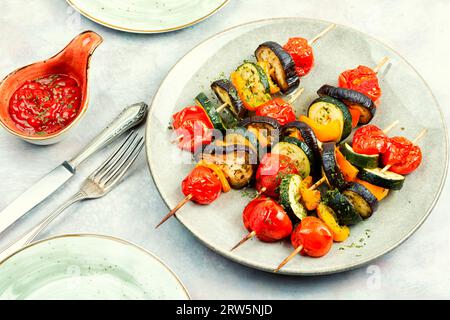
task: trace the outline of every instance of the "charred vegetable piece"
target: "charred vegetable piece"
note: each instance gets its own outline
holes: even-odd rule
[[[299,175],[293,174],[287,174],[282,180],[279,187],[280,191],[280,203],[287,212],[290,217],[292,222],[297,222],[301,220],[307,216],[307,212],[305,208],[300,201],[300,191],[302,179]]]
[[[315,161],[311,162],[312,166],[312,170],[313,174],[318,174],[321,170],[321,150],[317,139],[312,129],[306,123],[298,121],[293,121],[283,126],[282,130],[282,134],[285,136],[289,135],[293,131],[298,131],[299,135],[298,138],[305,142],[307,146],[311,149],[314,155],[314,160]]]
[[[222,131],[226,129],[222,121],[222,119],[216,109],[214,105],[207,96],[203,93],[199,93],[196,97],[195,99],[196,103],[204,109],[212,123],[215,129]]]
[[[350,230],[347,226],[343,226],[339,225],[337,216],[333,209],[328,206],[322,202],[317,208],[317,214],[320,219],[324,222],[333,234],[333,240],[336,242],[342,242],[346,240],[350,234]]]
[[[373,101],[368,97],[360,92],[349,89],[341,88],[328,85],[324,85],[316,92],[321,96],[329,96],[336,99],[341,101],[346,104],[350,108],[354,108],[360,110],[360,116],[359,123],[366,124],[370,122],[375,115],[376,111],[376,107]]]
[[[205,147],[202,152],[196,154],[195,156],[197,160],[205,160],[216,164],[223,172],[227,178],[232,188],[236,189],[240,189],[248,185],[252,179],[255,171],[255,165],[257,162],[257,157],[256,153],[253,149],[246,146],[238,145],[227,145],[219,146],[211,144]]]
[[[225,128],[226,129],[231,129],[236,128],[239,121],[238,120],[230,110],[231,109],[225,108],[222,109],[218,111],[218,112],[222,120],[223,125]]]
[[[332,209],[335,213],[337,217],[340,226],[347,225],[352,225],[356,224],[362,220],[361,216],[356,210],[351,202],[341,193],[337,189],[327,191],[324,197],[324,203]]]
[[[405,178],[405,177],[396,173],[389,171],[382,172],[382,169],[379,168],[369,169],[362,168],[359,173],[358,176],[359,179],[369,182],[369,183],[383,188],[395,190],[399,190],[402,188]]]
[[[270,64],[266,61],[260,61],[259,60],[258,65],[262,67],[265,72],[269,82],[270,92],[271,95],[278,93],[280,90],[278,86],[274,83],[272,78],[270,74],[272,72]]]
[[[362,184],[354,183],[346,190],[343,193],[352,204],[353,206],[363,219],[369,218],[376,210],[378,206],[378,201],[376,197],[366,188]]]
[[[324,172],[326,176],[328,182],[332,188],[336,188],[339,190],[344,190],[348,187],[348,183],[346,182],[342,173],[338,165],[336,158],[336,147],[335,143],[323,143],[322,163]]]
[[[269,82],[265,72],[259,65],[251,62],[246,62],[238,67],[236,71],[231,74],[231,80],[238,93],[239,96],[247,110],[254,110],[271,99]]]
[[[278,43],[271,41],[267,41],[258,46],[255,52],[256,59],[260,62],[265,61],[269,63],[272,71],[271,76],[284,94],[291,92],[298,87],[300,80],[296,72],[295,63],[290,54],[285,51]]]
[[[247,115],[247,111],[243,103],[240,98],[238,93],[232,82],[226,79],[223,79],[215,81],[211,84],[211,88],[221,103],[224,104],[226,103],[235,116],[240,120]]]
[[[338,100],[331,97],[326,96],[322,96],[312,102],[309,107],[308,112],[308,117],[318,123],[323,125],[328,123],[334,120],[338,120],[341,126],[341,135],[339,141],[346,139],[350,135],[352,131],[352,117],[349,111],[347,106],[342,102]]]
[[[268,146],[272,146],[279,138],[280,129],[281,127],[277,120],[269,117],[261,116],[254,116],[247,118],[243,119],[239,124],[239,126],[244,127],[251,132],[257,137],[260,148],[264,148]]]
[[[301,178],[303,179],[309,176],[311,169],[311,165],[309,160],[305,152],[301,148],[294,144],[287,142],[279,142],[272,147],[271,154],[280,154],[288,156],[294,163],[296,167]]]

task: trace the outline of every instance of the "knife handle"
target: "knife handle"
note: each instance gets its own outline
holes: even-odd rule
[[[142,102],[128,106],[124,109],[115,120],[114,120],[76,156],[72,159],[66,162],[65,165],[69,165],[74,173],[79,164],[80,164],[94,153],[101,149],[113,141],[126,131],[142,122],[147,114],[148,109],[148,105]]]

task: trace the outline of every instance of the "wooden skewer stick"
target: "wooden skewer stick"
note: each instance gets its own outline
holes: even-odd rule
[[[414,145],[418,143],[417,142],[425,136],[427,132],[427,129],[423,129],[420,133],[412,142]],[[392,165],[390,164],[388,164],[380,171],[383,172],[383,173],[387,171],[391,168]]]
[[[251,239],[256,235],[256,231],[253,231],[248,234],[241,240],[232,248],[229,250],[232,251],[234,250],[247,241]]]
[[[280,264],[273,272],[276,273],[285,265],[295,256],[303,249],[303,246],[300,246],[296,248],[287,258],[283,260]]]
[[[384,133],[386,134],[392,130],[395,126],[397,126],[400,121],[398,120],[395,121],[383,130]]]
[[[381,68],[389,61],[389,57],[384,57],[378,64],[378,65],[374,67],[373,71],[376,73],[378,73]]]
[[[304,88],[302,88],[304,87],[300,88],[292,94],[293,95],[289,98],[288,103],[292,105],[302,94],[304,92]]]
[[[167,214],[155,228],[156,229],[160,226],[172,216],[181,208],[193,198],[192,194],[189,194],[187,197],[177,204],[177,206]]]
[[[179,142],[180,140],[184,138],[184,135],[181,135],[179,136],[170,142],[172,144]]]
[[[216,109],[217,112],[221,112],[224,108],[226,108],[228,104],[226,103],[223,104]]]
[[[308,45],[312,45],[320,38],[336,27],[336,24],[333,23],[326,28],[313,38],[308,41]]]
[[[320,185],[326,181],[326,177],[324,176],[309,188],[307,189],[309,190],[313,190],[317,189]]]
[[[268,188],[264,187],[260,189],[257,193],[254,198],[255,199],[261,196],[267,189]]]

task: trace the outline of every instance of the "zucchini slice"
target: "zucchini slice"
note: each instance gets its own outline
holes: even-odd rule
[[[296,138],[292,137],[284,137],[281,142],[285,142],[293,144],[300,148],[306,155],[311,165],[311,174],[313,174],[314,169],[315,157],[313,152],[306,143]]]
[[[272,146],[279,139],[279,135],[281,126],[277,120],[273,118],[264,116],[254,116],[243,119],[238,125],[245,128],[256,136],[258,140],[258,144],[260,148],[264,148],[268,146]]]
[[[225,108],[224,108],[218,112],[222,120],[223,125],[225,128],[226,129],[232,129],[236,127],[239,121],[238,120],[230,110],[231,109]]]
[[[280,88],[282,92],[286,94],[291,92],[299,86],[300,80],[296,72],[295,63],[290,54],[285,51],[280,44],[272,41],[267,41],[258,46],[255,52],[255,56],[258,62],[262,62],[264,61],[268,62],[272,70],[271,76]]]
[[[225,79],[222,79],[215,81],[211,84],[211,88],[221,103],[224,104],[226,103],[235,116],[240,120],[247,115],[247,111],[244,106],[240,98],[236,89],[233,84],[229,80]]]
[[[307,212],[304,206],[300,202],[301,194],[300,196],[300,191],[302,179],[299,175],[293,174],[287,174],[282,180],[279,187],[280,193],[280,203],[287,212],[290,217],[292,222],[298,222],[307,216]]]
[[[346,139],[350,135],[352,131],[352,117],[346,105],[340,101],[331,97],[327,96],[322,96],[312,102],[309,107],[308,112],[308,117],[320,124],[326,124],[333,120],[338,120],[341,125],[341,136],[339,141]]]
[[[285,135],[291,130],[298,130],[302,139],[308,146],[312,151],[314,155],[314,160],[311,164],[313,167],[313,173],[319,173],[321,170],[321,161],[322,157],[321,152],[318,141],[312,129],[306,123],[298,121],[294,121],[284,125],[282,129],[282,134]]]
[[[322,160],[323,170],[327,179],[327,181],[332,188],[336,188],[341,191],[347,189],[348,185],[337,163],[335,154],[336,150],[336,145],[333,141],[328,143],[324,143],[323,146]]]
[[[197,95],[195,99],[196,103],[203,108],[210,119],[215,129],[222,131],[225,131],[225,127],[221,118],[214,105],[206,95],[202,92]]]
[[[370,169],[362,168],[359,173],[358,176],[359,179],[366,181],[374,185],[384,188],[394,190],[400,190],[403,186],[404,180],[405,182],[405,177],[399,174],[389,171],[382,172],[382,168],[378,168]]]
[[[246,109],[250,110],[254,110],[259,106],[271,100],[269,81],[264,70],[260,66],[255,63],[249,62],[245,62],[240,66],[238,67],[236,71],[232,73],[231,78],[234,85]]]
[[[344,191],[343,194],[352,204],[355,209],[360,215],[364,219],[369,218],[376,210],[378,206],[378,201],[376,197],[366,188],[362,185],[357,183],[353,183],[351,187]]]
[[[348,143],[344,143],[344,144],[340,146],[340,150],[346,159],[352,164],[358,167],[363,168],[368,168],[370,169],[377,168],[379,164],[379,155],[368,155],[356,153],[353,149]]]
[[[224,138],[224,142],[227,144],[232,144],[245,145],[250,147],[256,151],[258,150],[258,142],[257,138],[253,133],[242,127],[238,127],[230,130],[227,130],[227,132]]]
[[[329,96],[338,100],[353,108],[357,108],[361,113],[359,123],[366,124],[370,122],[375,115],[376,111],[376,107],[374,103],[370,98],[363,94],[359,92],[354,90],[327,85],[323,85],[317,92],[321,96]]]
[[[361,217],[347,197],[340,193],[337,189],[327,191],[324,197],[324,203],[328,206],[333,209],[336,214],[340,226],[341,225],[352,225],[356,224],[361,221],[363,221]]]
[[[311,164],[305,152],[301,148],[294,144],[287,142],[280,142],[275,145],[271,148],[271,153],[285,155],[292,159],[302,179],[303,179],[309,176],[311,171]]]

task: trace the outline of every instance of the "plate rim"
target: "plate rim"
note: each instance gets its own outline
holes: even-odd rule
[[[206,15],[197,19],[182,25],[169,28],[159,29],[135,29],[117,25],[112,24],[95,17],[85,11],[81,9],[71,0],[66,0],[67,3],[75,10],[82,15],[90,20],[103,26],[111,29],[130,33],[145,34],[152,34],[165,33],[183,29],[192,26],[205,20],[215,14],[223,8],[228,4],[230,0],[225,0],[216,8],[210,12]]]
[[[29,244],[21,248],[7,257],[0,261],[0,268],[9,260],[23,251],[27,250],[29,248],[39,245],[39,244],[49,242],[55,240],[70,238],[93,238],[106,240],[136,248],[137,249],[156,261],[173,276],[182,289],[186,296],[187,300],[193,300],[189,293],[186,287],[176,273],[160,258],[153,253],[141,246],[133,242],[124,239],[109,235],[89,233],[72,233],[68,234],[65,234],[53,236],[36,241]]]
[[[371,35],[350,26],[322,19],[303,17],[288,16],[282,17],[268,18],[250,21],[227,28],[213,35],[208,37],[193,47],[176,62],[169,70],[161,82],[152,99],[146,121],[145,134],[146,155],[148,166],[152,180],[161,198],[170,211],[170,206],[164,197],[153,175],[152,164],[149,149],[150,142],[149,135],[150,121],[153,114],[153,105],[156,99],[160,94],[161,88],[175,68],[193,51],[207,42],[232,30],[250,25],[273,21],[290,20],[304,20],[331,24],[333,23],[337,26],[346,28],[358,33],[377,42],[394,53],[413,70],[428,90],[438,110],[444,131],[445,137],[445,165],[443,174],[440,181],[438,190],[435,195],[433,200],[422,218],[407,234],[381,253],[374,254],[361,261],[342,266],[338,266],[330,269],[309,272],[301,271],[302,272],[281,270],[275,274],[294,276],[315,276],[326,275],[344,272],[356,269],[362,267],[387,254],[397,248],[414,234],[419,229],[429,216],[435,207],[442,193],[443,188],[447,179],[449,163],[449,154],[448,150],[449,142],[448,131],[443,111],[434,93],[429,85],[423,77],[418,71],[404,56],[387,44]],[[214,252],[232,261],[251,268],[274,274],[273,270],[249,262],[239,257],[228,252],[217,249],[200,236],[193,232],[189,225],[184,222],[182,217],[175,216],[178,221],[196,238],[204,245],[209,248]]]

